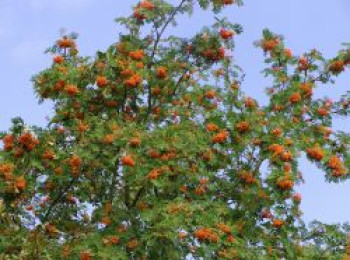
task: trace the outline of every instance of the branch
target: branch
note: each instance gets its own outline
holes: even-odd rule
[[[59,203],[62,198],[62,197],[72,186],[75,183],[76,179],[77,178],[73,178],[69,184],[63,189],[61,190],[56,198],[51,204],[51,205],[46,213],[43,218],[42,223],[45,223],[48,219],[51,213],[51,212],[55,206]]]
[[[131,202],[131,207],[135,207],[137,202],[140,198],[142,194],[145,189],[145,186],[142,186],[138,191],[132,203]]]
[[[112,180],[111,185],[109,190],[109,194],[108,198],[111,203],[112,201],[114,196],[116,184],[118,175],[119,165],[119,156],[116,160],[115,165],[116,170],[113,172],[112,176]],[[119,154],[120,149],[119,147],[117,154],[118,152]]]
[[[159,43],[163,34],[171,21],[172,21],[177,13],[182,7],[183,5],[187,0],[182,0],[180,4],[176,7],[170,15],[168,19],[164,24],[160,31],[161,32],[156,31],[157,36],[153,48],[151,56],[151,61],[148,65],[148,69],[149,68],[153,65],[153,59]]]
[[[131,207],[130,206],[130,193],[129,195],[130,191],[129,187],[125,182],[124,197],[124,202],[127,208]]]
[[[187,0],[182,0],[180,4],[176,7],[170,15],[168,19],[164,24],[159,33],[156,27],[156,38],[151,55],[150,60],[150,61],[147,66],[148,69],[150,69],[154,63],[153,60],[160,41],[163,34],[170,23],[174,18],[177,13],[182,7],[183,5]],[[148,105],[148,115],[150,115],[152,106],[152,97],[151,88],[150,84],[147,85],[148,95],[147,101]]]

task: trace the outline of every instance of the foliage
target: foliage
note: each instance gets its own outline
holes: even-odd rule
[[[241,1],[225,0],[180,0],[177,6],[163,0],[143,0],[134,8],[132,16],[116,19],[128,30],[104,52],[98,51],[95,57],[81,57],[76,43],[77,35],[65,35],[46,51],[53,56],[53,64],[33,77],[34,89],[40,101],[52,100],[55,112],[46,128],[30,127],[19,118],[13,119],[13,127],[1,135],[4,145],[0,153],[0,257],[6,259],[184,259],[190,255],[196,259],[340,259],[350,252],[346,237],[349,231],[349,225],[330,225],[314,222],[307,226],[302,222],[300,208],[301,195],[295,192],[295,186],[304,180],[298,169],[298,159],[304,154],[325,173],[325,179],[330,182],[340,182],[349,179],[350,155],[349,151],[350,137],[347,132],[335,132],[331,129],[334,116],[349,116],[349,91],[337,101],[313,98],[313,89],[323,84],[332,83],[350,64],[350,51],[347,45],[333,58],[327,59],[315,49],[296,57],[285,45],[283,37],[266,29],[256,45],[264,51],[266,65],[263,74],[272,78],[274,84],[266,90],[270,103],[264,107],[241,90],[245,75],[229,54],[235,50],[235,39],[243,30],[241,26],[219,17],[221,10],[233,4],[242,5]],[[182,14],[190,14],[200,8],[211,10],[218,16],[215,23],[188,39],[175,36],[163,36],[168,27],[176,24],[176,18]],[[262,167],[263,162],[268,165],[267,170]]]

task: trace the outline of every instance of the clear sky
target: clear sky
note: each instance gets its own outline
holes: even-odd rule
[[[0,131],[9,128],[11,117],[21,116],[27,123],[44,126],[46,122],[44,118],[50,114],[50,103],[39,105],[34,96],[30,79],[32,75],[50,65],[51,57],[43,54],[43,51],[59,37],[61,28],[79,33],[78,44],[81,54],[92,56],[96,50],[105,50],[111,43],[116,42],[120,28],[112,21],[118,16],[128,14],[131,6],[138,1],[132,0],[19,0],[0,0],[0,80]],[[240,23],[244,26],[245,33],[237,38],[237,48],[234,56],[238,64],[243,67],[247,75],[243,89],[262,103],[266,101],[264,94],[264,88],[269,85],[269,81],[258,74],[263,68],[263,56],[261,50],[253,48],[253,42],[261,37],[262,29],[266,27],[286,37],[286,43],[296,55],[313,48],[317,48],[328,57],[334,56],[343,42],[350,42],[350,0],[265,0],[261,1],[245,0],[245,6],[239,9],[235,8],[228,8],[224,14],[232,21]],[[301,167],[306,183],[299,188],[303,196],[302,206],[305,221],[309,221],[315,218],[328,223],[350,221],[350,181],[338,185],[325,183],[323,174],[303,158]],[[169,33],[189,36],[200,30],[201,26],[212,24],[212,17],[205,12],[197,12],[189,21],[187,17],[182,18],[178,27]],[[316,92],[317,97],[327,96],[336,99],[341,94],[350,89],[350,70],[346,75],[341,75],[336,85],[327,85],[319,87]],[[337,119],[334,124],[334,128],[350,132],[350,119],[344,120]],[[176,4],[178,0],[171,0]]]

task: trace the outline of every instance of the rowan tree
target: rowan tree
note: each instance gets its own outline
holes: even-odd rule
[[[332,130],[332,122],[335,116],[348,117],[350,109],[350,92],[345,93],[339,100],[317,99],[313,97],[313,90],[323,84],[331,84],[350,64],[350,48],[346,45],[332,58],[326,58],[316,49],[297,55],[285,45],[283,37],[266,29],[255,45],[262,50],[266,67],[263,74],[273,80],[266,92],[269,98],[268,105],[259,105],[257,98],[246,95],[242,89],[244,82],[244,71],[232,60],[236,39],[242,32],[241,26],[221,17],[221,9],[243,4],[240,0],[143,0],[134,7],[130,16],[116,19],[127,28],[105,52],[100,51],[93,57],[80,57],[76,34],[65,35],[55,42],[46,52],[53,57],[52,65],[32,77],[33,85],[39,101],[50,100],[54,105],[54,113],[46,127],[27,126],[21,118],[14,118],[12,128],[2,134],[3,147],[0,153],[0,255],[2,259],[181,259],[188,257],[194,259],[340,259],[350,252],[346,237],[350,229],[348,225],[327,225],[317,221],[307,225],[302,221],[300,208],[301,196],[294,188],[304,180],[298,169],[300,156],[304,155],[325,173],[325,181],[337,183],[349,179],[350,158],[349,154],[350,134]],[[217,15],[216,23],[187,38],[166,34],[176,22],[177,17],[195,12],[201,8]]]

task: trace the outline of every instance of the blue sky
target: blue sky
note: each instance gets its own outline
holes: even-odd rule
[[[91,56],[98,50],[103,50],[116,41],[121,28],[113,22],[115,17],[129,13],[131,5],[136,4],[136,0],[105,0],[101,1],[89,0],[0,0],[0,55],[2,59],[0,65],[1,90],[0,101],[0,131],[9,128],[11,117],[21,116],[28,124],[45,125],[45,119],[50,113],[50,104],[39,105],[34,96],[30,80],[32,75],[45,68],[51,63],[51,57],[43,54],[44,49],[50,45],[60,36],[60,29],[65,28],[67,32],[73,31],[80,34],[78,44],[81,54]],[[243,88],[250,95],[262,102],[266,101],[264,94],[264,88],[269,85],[269,81],[258,74],[263,68],[263,57],[261,51],[253,47],[253,42],[260,38],[262,29],[266,27],[285,36],[287,44],[296,55],[313,48],[318,48],[327,58],[335,55],[343,42],[350,42],[350,0],[292,0],[267,0],[261,1],[245,0],[245,6],[239,9],[230,7],[224,13],[230,20],[242,24],[246,32],[237,38],[237,47],[234,56],[238,64],[243,67],[247,75]],[[323,174],[303,158],[301,167],[306,183],[299,189],[303,196],[302,206],[305,221],[316,219],[330,223],[350,220],[350,181],[338,185],[325,183]],[[213,21],[211,16],[203,12],[196,12],[190,21],[187,16],[180,19],[179,26],[170,33],[186,36],[192,35],[204,25],[210,25]],[[340,76],[336,85],[319,86],[315,96],[321,97],[326,96],[336,99],[341,94],[350,89],[350,70],[347,74]],[[334,128],[350,132],[350,121],[338,119],[334,123]],[[179,0],[172,0],[175,4]]]

